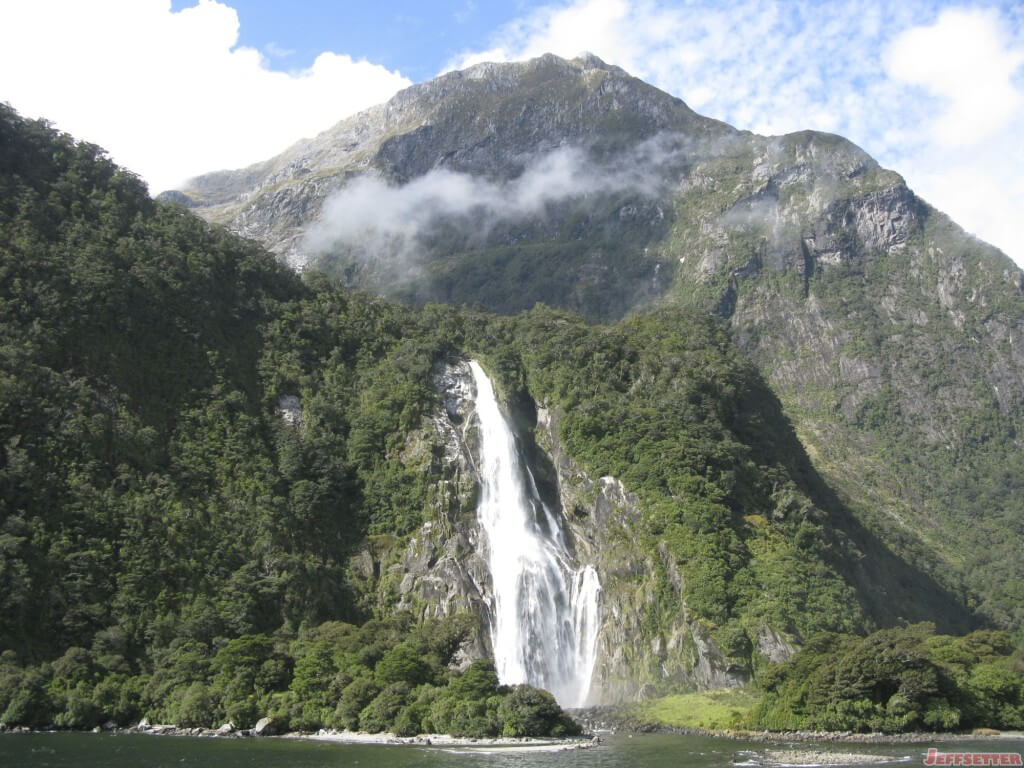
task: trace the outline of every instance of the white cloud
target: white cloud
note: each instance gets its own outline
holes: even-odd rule
[[[955,9],[944,11],[934,25],[914,27],[903,32],[893,41],[886,54],[886,71],[896,81],[922,86],[945,101],[947,106],[932,129],[934,138],[947,145],[972,145],[980,143],[1007,126],[1020,110],[1024,95],[1013,83],[1013,76],[1024,61],[1024,50],[1009,49],[998,13],[992,10],[974,11]]]
[[[284,48],[274,41],[270,41],[264,46],[263,50],[270,58],[288,58],[292,56],[297,52],[293,49]]]
[[[899,137],[897,165],[917,192],[970,231],[999,246],[1024,266],[1024,154],[1018,128],[1024,121],[1024,89],[1014,78],[1024,64],[1024,43],[1009,39],[1005,19],[992,9],[949,9],[940,14],[934,24],[908,28],[893,39],[884,56],[887,73],[894,82],[908,85],[905,96],[920,120]]]
[[[920,195],[1024,264],[1024,152],[1015,128],[1024,124],[1024,15],[1014,0],[996,0],[994,7],[935,7],[933,0],[819,2],[805,0],[568,0],[537,8],[498,31],[484,51],[466,53],[450,63],[453,68],[484,60],[518,60],[550,52],[570,57],[588,50],[684,99],[703,113],[760,133],[775,134],[808,128],[841,133],[902,174]],[[62,129],[107,148],[117,160],[146,178],[154,192],[177,185],[194,174],[257,162],[363,108],[382,101],[409,82],[396,72],[326,51],[305,72],[272,72],[260,51],[237,47],[239,18],[227,1],[199,0],[197,6],[172,14],[170,0],[5,0],[0,3],[0,97],[26,115],[47,117]],[[271,57],[285,53],[268,46]]]
[[[630,191],[642,196],[653,196],[663,182],[660,172],[685,156],[685,147],[667,137],[658,136],[644,142],[615,160],[598,163],[577,147],[562,147],[537,158],[515,179],[509,182],[492,182],[484,178],[437,168],[401,186],[392,186],[377,177],[358,177],[325,201],[318,221],[305,232],[303,252],[317,254],[340,250],[378,258],[385,253],[408,268],[414,267],[423,249],[423,240],[429,238],[440,226],[455,225],[460,232],[472,232],[472,240],[483,242],[495,224],[541,216],[550,204],[597,193]]]
[[[1024,43],[1021,15],[1012,8],[949,8],[940,14],[929,0],[824,2],[774,2],[770,0],[696,0],[684,3],[661,0],[574,0],[537,9],[499,31],[485,51],[465,53],[449,64],[451,68],[486,60],[520,60],[548,52],[570,57],[587,50],[680,97],[702,113],[765,135],[812,129],[841,133],[866,149],[882,163],[902,173],[917,192],[969,230],[1000,247],[1024,266],[1024,156],[1011,126],[1022,124],[1021,102],[1024,96],[1019,75]]]
[[[309,69],[295,73],[271,72],[258,50],[237,47],[239,20],[235,10],[214,0],[199,0],[198,5],[173,14],[169,0],[8,0],[0,5],[0,96],[27,117],[46,117],[61,129],[107,148],[115,160],[142,175],[154,192],[180,185],[186,178],[215,169],[240,167],[268,158],[300,138],[315,135],[347,115],[385,100],[410,82],[399,74],[370,63],[330,52],[320,54]]]

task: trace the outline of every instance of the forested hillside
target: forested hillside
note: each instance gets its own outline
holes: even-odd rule
[[[971,236],[913,192],[902,178],[843,137],[811,131],[763,137],[696,114],[680,100],[588,54],[570,61],[546,54],[530,61],[480,64],[414,86],[259,165],[200,177],[189,184],[184,197],[200,214],[253,237],[294,263],[311,263],[351,285],[414,302],[476,303],[505,315],[527,310],[539,301],[578,313],[591,322],[612,322],[660,303],[720,317],[776,395],[815,467],[864,527],[998,626],[1014,630],[1024,621],[1024,566],[1017,555],[1024,537],[1024,274],[1005,254]]]
[[[111,717],[122,725],[141,716],[205,726],[230,718],[241,728],[272,712],[282,726],[391,728],[404,712],[403,730],[417,732],[423,727],[463,733],[535,733],[571,729],[549,695],[499,687],[493,672],[476,666],[473,681],[447,667],[467,631],[463,620],[410,632],[410,617],[395,613],[367,625],[375,613],[350,589],[346,559],[370,532],[400,536],[417,523],[425,481],[386,456],[435,396],[426,373],[446,343],[425,330],[424,318],[397,305],[306,285],[264,251],[171,206],[152,202],[142,182],[105,159],[101,150],[22,119],[5,107],[0,117],[0,339],[2,343],[0,506],[0,721],[10,724],[89,726]],[[312,388],[299,423],[282,418],[279,398]],[[449,678],[460,682],[445,699]]]
[[[659,670],[665,630],[683,616],[709,638],[689,661],[696,667],[711,653],[725,658],[738,679],[761,679],[772,664],[761,648],[766,631],[799,644],[822,631],[853,633],[922,619],[959,633],[979,624],[965,600],[903,560],[876,533],[863,527],[814,471],[774,395],[717,319],[669,307],[611,325],[587,325],[574,314],[541,306],[512,318],[437,304],[414,308],[352,292],[311,271],[299,277],[258,246],[205,223],[178,206],[152,201],[140,181],[105,158],[103,152],[2,108],[0,118],[0,723],[90,727],[109,718],[124,725],[140,717],[207,726],[229,719],[242,728],[269,714],[284,728],[338,727],[517,735],[570,732],[575,728],[544,691],[500,685],[488,661],[466,657],[478,617],[421,605],[411,614],[397,593],[413,539],[432,529],[456,536],[462,520],[443,503],[444,451],[428,428],[443,405],[433,374],[444,360],[474,357],[486,366],[535,461],[541,485],[559,482],[534,434],[540,408],[558,416],[557,439],[590,478],[615,477],[638,498],[637,515],[615,550],[631,560],[600,577],[607,593],[630,595],[650,648],[647,666]],[[564,512],[575,522],[598,517],[584,502]]]

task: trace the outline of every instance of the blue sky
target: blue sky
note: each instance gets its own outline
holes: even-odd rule
[[[344,52],[355,58],[364,58],[401,73],[415,82],[433,78],[446,63],[465,51],[475,49],[502,25],[511,21],[539,3],[448,0],[441,2],[333,2],[329,0],[311,0],[287,3],[273,0],[236,0],[228,3],[237,10],[241,22],[239,44],[256,48],[268,56],[271,67],[285,71],[310,67],[317,55],[324,51]],[[195,0],[174,0],[172,6],[176,11],[195,4]]]
[[[933,0],[561,0],[499,3],[474,0],[363,3],[296,0],[5,0],[0,3],[0,97],[28,116],[49,118],[60,128],[106,147],[115,159],[144,176],[154,192],[180,185],[193,174],[260,161],[405,87],[451,69],[486,60],[519,60],[549,52],[570,57],[587,50],[684,99],[697,111],[759,133],[776,134],[808,128],[841,133],[902,174],[916,193],[1024,265],[1024,40],[1024,3]]]

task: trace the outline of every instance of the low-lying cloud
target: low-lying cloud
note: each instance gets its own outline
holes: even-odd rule
[[[377,177],[359,177],[325,201],[318,221],[306,231],[302,250],[310,255],[341,251],[375,257],[386,256],[412,261],[425,249],[425,241],[443,226],[454,226],[481,244],[497,224],[542,217],[551,205],[595,195],[623,192],[649,197],[658,196],[666,182],[665,170],[686,157],[682,139],[659,136],[611,160],[597,162],[581,147],[563,146],[538,158],[513,180],[499,180],[438,168],[399,187]]]
[[[468,51],[449,62],[452,69],[483,61],[523,60],[548,52],[570,57],[586,50],[686,100],[697,111],[760,134],[772,135],[807,129],[839,133],[855,141],[883,164],[903,174],[915,191],[969,230],[1000,247],[1024,267],[1024,154],[1020,150],[1019,128],[1024,110],[1024,18],[1020,2],[958,3],[954,0],[907,0],[895,4],[871,0],[843,3],[783,3],[758,0],[696,0],[684,4],[667,0],[569,0],[541,4],[496,32],[483,50]]]

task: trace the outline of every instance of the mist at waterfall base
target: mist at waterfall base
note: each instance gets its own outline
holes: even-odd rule
[[[596,654],[599,619],[600,581],[592,565],[575,569],[562,527],[552,510],[541,499],[529,467],[521,460],[514,433],[499,407],[492,384],[477,361],[469,362],[476,390],[476,412],[480,431],[479,452],[480,498],[477,517],[486,537],[494,600],[491,618],[491,636],[497,674],[503,684],[526,683],[550,691],[563,707],[582,707],[587,701]]]

